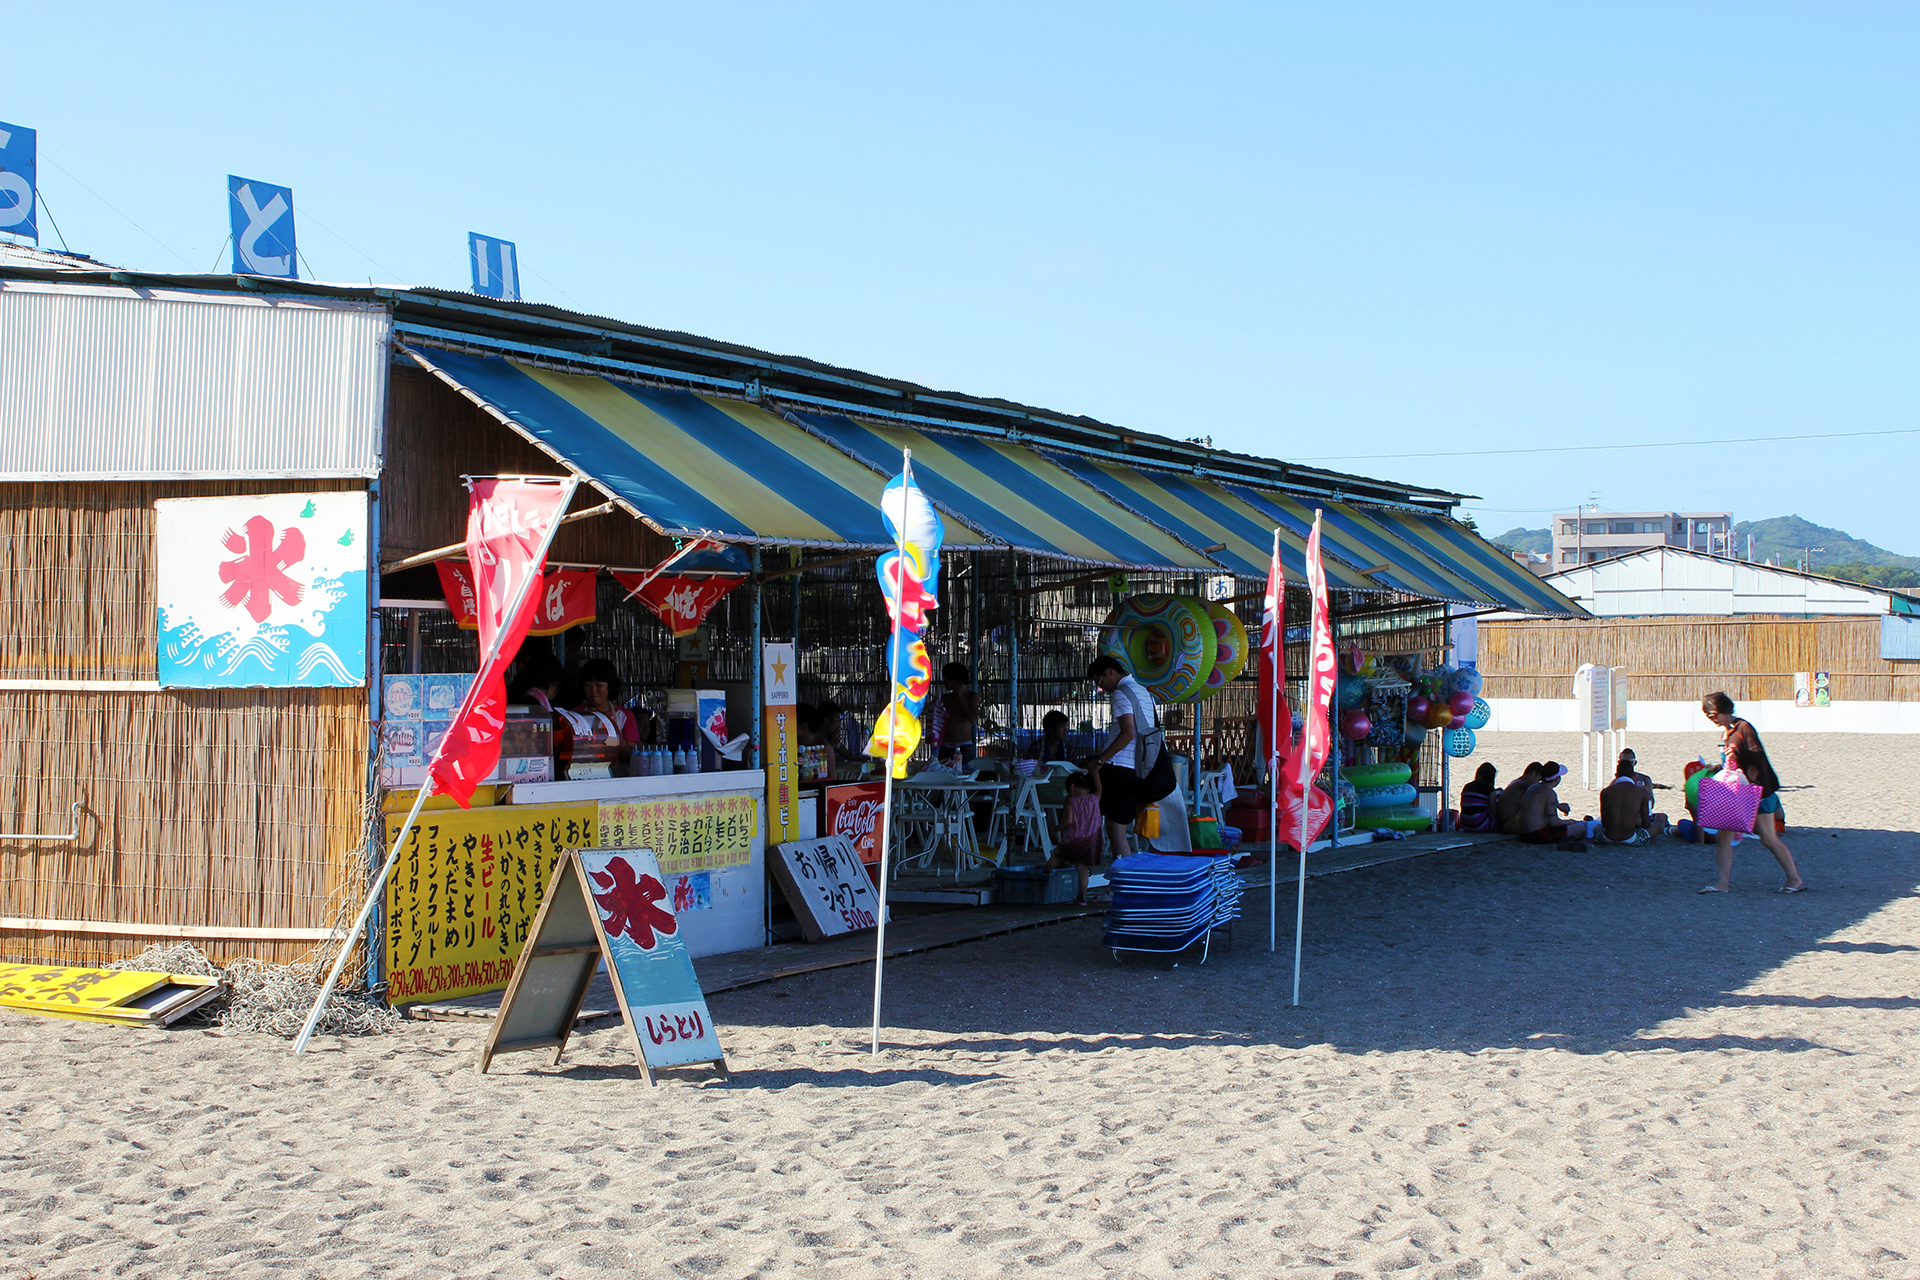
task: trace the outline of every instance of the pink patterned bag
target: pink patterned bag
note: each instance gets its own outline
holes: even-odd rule
[[[1748,782],[1738,770],[1726,769],[1703,780],[1698,789],[1698,825],[1703,828],[1744,833],[1752,833],[1764,791],[1760,785]]]

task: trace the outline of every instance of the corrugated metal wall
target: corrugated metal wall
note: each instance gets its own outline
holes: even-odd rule
[[[378,474],[391,322],[387,309],[355,303],[0,281],[0,480],[173,479],[204,477],[370,477]]]

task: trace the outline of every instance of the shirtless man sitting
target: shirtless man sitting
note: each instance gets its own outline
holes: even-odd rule
[[[1558,799],[1556,784],[1567,772],[1566,768],[1550,760],[1542,766],[1540,780],[1527,789],[1521,812],[1519,837],[1523,842],[1535,844],[1558,844],[1569,839],[1570,828],[1558,819],[1569,810],[1569,806]]]
[[[1493,830],[1510,835],[1521,835],[1523,828],[1519,825],[1527,793],[1533,785],[1540,781],[1543,767],[1539,761],[1528,764],[1519,776],[1495,797]]]
[[[1602,823],[1607,839],[1615,843],[1644,844],[1665,831],[1669,822],[1666,815],[1653,812],[1652,784],[1634,771],[1635,760],[1624,752],[1617,766],[1616,778],[1601,792],[1600,801]]]

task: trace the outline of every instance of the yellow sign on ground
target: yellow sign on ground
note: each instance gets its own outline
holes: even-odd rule
[[[723,794],[640,801],[602,801],[599,806],[599,847],[639,847],[653,850],[661,871],[670,876],[749,865],[758,821],[759,797],[751,794]]]
[[[220,987],[218,979],[153,972],[19,964],[0,964],[0,1007],[83,1020],[145,1025],[167,1021],[173,1005],[202,1003],[203,989]],[[155,1001],[141,999],[163,991],[169,1010],[154,1009]]]
[[[511,975],[561,850],[595,844],[598,814],[594,802],[426,812],[414,824],[386,889],[386,968],[390,1004],[452,998],[503,987]],[[399,837],[405,814],[389,817],[389,840]]]

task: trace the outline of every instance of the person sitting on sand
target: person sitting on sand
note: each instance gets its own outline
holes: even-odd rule
[[[1539,762],[1530,762],[1520,776],[1497,795],[1494,805],[1494,830],[1509,835],[1518,835],[1522,833],[1520,821],[1527,794],[1531,787],[1541,780],[1543,765]]]
[[[1559,779],[1566,775],[1567,769],[1556,762],[1549,761],[1542,765],[1541,779],[1528,788],[1522,807],[1520,823],[1520,840],[1533,844],[1557,844],[1569,839],[1570,827],[1559,820],[1560,816],[1569,812],[1569,805],[1559,801],[1556,788]]]
[[[1623,753],[1617,765],[1616,778],[1602,790],[1600,797],[1601,818],[1605,835],[1609,841],[1622,844],[1644,844],[1667,830],[1668,820],[1664,813],[1654,813],[1651,783],[1633,771],[1635,762],[1630,753]]]
[[[1458,830],[1468,832],[1488,832],[1493,830],[1493,809],[1496,786],[1497,771],[1493,763],[1487,762],[1480,765],[1474,778],[1462,787],[1460,796]]]
[[[1078,892],[1074,905],[1085,905],[1091,867],[1098,862],[1103,821],[1098,797],[1099,775],[1089,770],[1069,775],[1066,781],[1067,800],[1063,810],[1060,839],[1053,855],[1044,866],[1049,871],[1073,866],[1078,876]]]

